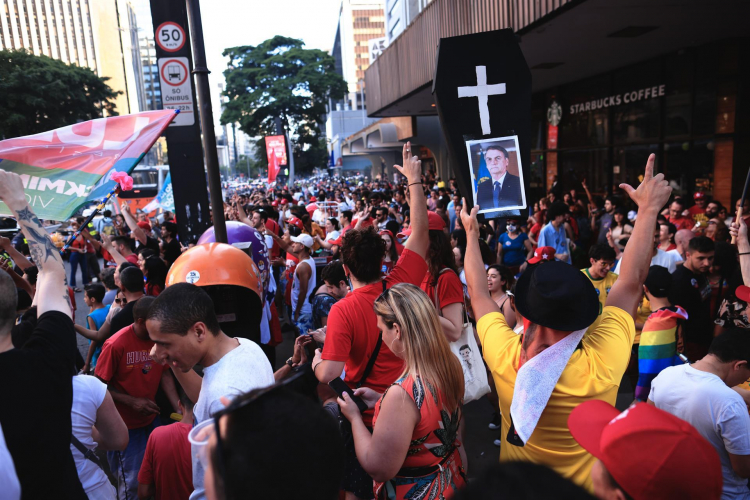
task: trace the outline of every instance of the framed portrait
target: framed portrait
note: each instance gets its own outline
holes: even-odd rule
[[[518,137],[512,136],[465,141],[470,168],[471,182],[474,199],[474,204],[479,205],[479,214],[483,214],[489,218],[508,215],[519,215],[521,210],[527,208],[527,204]],[[512,212],[507,215],[502,212]]]

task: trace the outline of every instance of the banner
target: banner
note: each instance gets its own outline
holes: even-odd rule
[[[277,176],[280,169],[281,165],[287,165],[287,161],[285,140],[284,136],[280,135],[278,136],[266,136],[265,141],[268,163],[268,183],[275,182]]]
[[[79,207],[87,203],[99,201],[114,188],[115,182],[111,178],[112,174],[119,171],[130,173],[177,114],[172,110],[158,110],[129,115],[110,117],[79,123],[44,133],[0,141],[0,168],[21,175],[29,204],[40,219],[64,220],[72,216]],[[7,206],[0,201],[0,214],[12,214]]]
[[[165,179],[161,189],[156,197],[147,205],[142,209],[144,213],[149,213],[159,208],[166,211],[170,211],[174,212],[175,209],[173,191],[171,180],[171,173],[168,173]]]

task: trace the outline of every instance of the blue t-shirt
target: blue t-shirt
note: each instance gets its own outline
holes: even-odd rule
[[[107,315],[110,309],[111,305],[106,305],[105,307],[95,310],[87,315],[87,318],[90,317],[94,320],[95,327],[98,330],[103,325],[106,320]],[[98,345],[92,357],[90,365],[92,369],[96,367],[97,360],[101,352],[101,345]],[[92,341],[90,339],[89,343],[90,345]]]
[[[497,241],[502,247],[503,265],[512,267],[519,266],[525,262],[527,252],[524,243],[528,238],[527,234],[522,232],[514,239],[509,236],[508,233],[502,233]]]
[[[538,241],[538,247],[548,246],[556,248],[555,249],[556,254],[568,254],[567,263],[570,264],[571,260],[567,244],[567,238],[563,224],[556,231],[552,224],[548,222],[542,229]]]

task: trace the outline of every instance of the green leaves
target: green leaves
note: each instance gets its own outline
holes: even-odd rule
[[[0,54],[0,139],[39,133],[79,122],[102,117],[102,109],[106,110],[108,115],[116,115],[115,106],[112,101],[120,92],[113,91],[106,83],[109,78],[100,78],[90,69],[66,64],[61,61],[44,56],[36,56],[23,50],[17,51],[2,50]]]
[[[343,97],[347,90],[346,81],[335,71],[335,59],[325,52],[315,49],[305,49],[302,40],[280,36],[276,36],[256,46],[246,46],[227,48],[222,54],[230,58],[228,68],[225,72],[226,88],[224,95],[229,98],[221,117],[221,124],[238,123],[242,131],[252,137],[259,137],[276,134],[276,118],[280,118],[285,129],[293,136],[295,163],[298,172],[310,171],[314,166],[323,167],[327,159],[327,150],[321,136],[320,126],[329,97],[335,100]],[[266,167],[264,146],[258,153],[258,160]]]

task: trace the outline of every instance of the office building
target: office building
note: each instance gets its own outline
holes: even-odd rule
[[[108,85],[114,90],[123,92],[114,101],[120,114],[139,112],[139,93],[137,87],[138,55],[136,34],[138,29],[131,4],[124,0],[0,0],[0,49],[17,50],[24,49],[36,55],[44,55],[68,63],[90,68],[100,77],[109,77]]]

